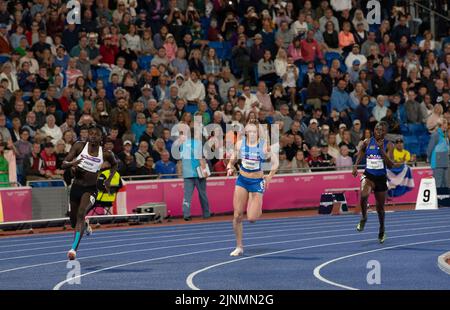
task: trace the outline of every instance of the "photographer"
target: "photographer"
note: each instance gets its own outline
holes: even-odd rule
[[[225,41],[230,41],[233,35],[237,30],[237,28],[239,24],[237,19],[232,12],[229,12],[221,27],[222,35],[224,37]]]

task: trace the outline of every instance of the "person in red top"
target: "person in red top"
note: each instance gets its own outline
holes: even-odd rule
[[[7,29],[7,25],[5,24],[0,24],[0,55],[9,55],[11,52],[11,46],[9,40],[7,36],[8,31]]]
[[[300,43],[301,50],[301,54],[303,58],[303,61],[307,63],[320,61],[323,63],[325,63],[324,57],[319,44],[314,38],[314,32],[310,30],[310,31],[307,32],[307,36],[306,39],[302,40]]]
[[[111,35],[106,35],[104,39],[104,43],[100,46],[99,52],[102,57],[102,62],[110,65],[114,64],[117,55],[119,51],[117,46],[111,44]]]
[[[307,164],[308,162],[309,167],[315,168],[324,166],[323,163],[324,159],[321,154],[320,151],[320,149],[316,146],[312,146],[309,152],[310,152],[310,155],[306,158]],[[319,170],[314,170],[317,171]]]
[[[63,170],[58,170],[56,166],[56,158],[55,151],[53,143],[49,142],[45,144],[44,149],[40,154],[41,157],[43,161],[43,165],[41,169],[40,170],[41,175],[43,175],[49,178],[53,178],[55,177],[59,178],[64,172]]]

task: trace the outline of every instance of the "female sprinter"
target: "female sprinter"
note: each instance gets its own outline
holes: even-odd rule
[[[243,226],[242,221],[245,208],[247,207],[247,217],[250,222],[256,221],[262,215],[262,202],[263,194],[276,171],[278,167],[277,156],[272,155],[267,142],[265,141],[259,131],[257,120],[247,124],[244,130],[244,135],[237,142],[231,156],[230,161],[227,166],[227,176],[233,175],[235,169],[234,165],[237,160],[241,158],[241,163],[235,189],[233,200],[234,214],[233,227],[236,237],[237,248],[229,255],[234,256],[243,255],[243,245],[242,241],[243,235]],[[271,164],[270,173],[265,176],[261,166],[264,159],[270,159]]]
[[[88,142],[78,142],[73,145],[62,164],[62,169],[72,168],[74,176],[70,191],[70,204],[69,213],[71,225],[75,230],[74,239],[71,250],[67,254],[70,261],[76,259],[76,252],[84,232],[86,226],[85,217],[87,210],[95,203],[97,188],[96,186],[98,174],[104,161],[108,161],[111,165],[111,174],[104,184],[108,192],[110,191],[110,185],[111,179],[117,169],[117,162],[113,153],[105,151],[101,148],[102,134],[100,128],[94,127],[89,129]]]

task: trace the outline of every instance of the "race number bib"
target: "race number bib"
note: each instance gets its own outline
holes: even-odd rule
[[[384,163],[383,159],[377,159],[369,158],[371,159],[367,159],[367,168],[370,169],[377,170],[384,169]]]
[[[259,170],[260,168],[260,164],[259,160],[243,159],[242,160],[242,164],[243,168],[247,169],[248,170]]]

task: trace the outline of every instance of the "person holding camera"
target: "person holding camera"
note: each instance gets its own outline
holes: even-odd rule
[[[232,37],[237,30],[239,24],[237,19],[232,12],[229,12],[222,25],[221,29],[222,35],[225,41],[230,41]]]
[[[250,73],[252,69],[252,64],[250,60],[250,51],[246,45],[246,38],[244,34],[240,34],[238,39],[238,43],[232,50],[232,60],[233,58],[235,69],[240,68],[241,77],[244,82],[250,80]]]

